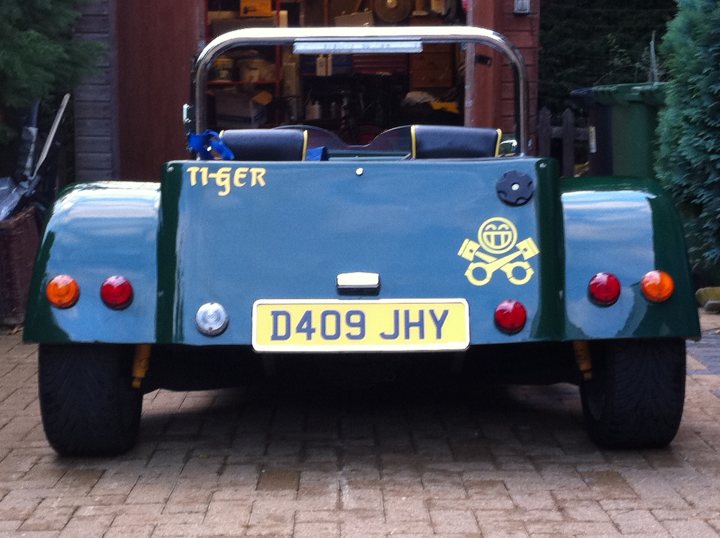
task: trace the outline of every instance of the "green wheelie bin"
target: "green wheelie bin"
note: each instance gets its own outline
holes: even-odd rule
[[[599,104],[610,107],[611,113],[611,128],[613,174],[643,177],[654,177],[654,165],[656,145],[657,112],[664,103],[665,87],[664,83],[629,83],[598,86],[592,88],[593,99]]]

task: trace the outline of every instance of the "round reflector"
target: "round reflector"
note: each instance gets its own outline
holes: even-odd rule
[[[130,281],[123,277],[115,275],[108,278],[102,283],[100,290],[100,294],[103,301],[108,307],[118,310],[127,308],[131,303],[133,299],[133,289]]]
[[[527,318],[527,313],[523,304],[516,300],[505,300],[498,305],[495,310],[494,318],[496,326],[502,331],[508,334],[513,334],[519,332],[524,328]]]
[[[218,303],[205,303],[199,307],[195,318],[196,324],[200,332],[208,336],[215,336],[224,332],[228,325],[229,319],[226,311],[222,305]]]
[[[666,272],[658,270],[653,270],[646,274],[641,281],[641,289],[643,294],[647,300],[658,303],[668,300],[672,295],[674,291],[674,282],[671,276]]]
[[[57,308],[69,308],[76,304],[79,298],[80,290],[76,280],[67,275],[57,275],[50,280],[46,287],[46,295],[50,303]]]
[[[618,300],[621,290],[621,285],[619,280],[614,274],[601,272],[592,277],[588,285],[588,293],[593,302],[601,306],[609,306],[613,304]]]

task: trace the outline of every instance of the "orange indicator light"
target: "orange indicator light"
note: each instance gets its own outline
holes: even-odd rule
[[[671,276],[666,272],[658,270],[654,270],[647,273],[643,278],[641,282],[641,289],[643,294],[648,301],[659,303],[668,300],[672,295],[674,291],[674,282]]]
[[[75,279],[67,275],[58,275],[50,280],[46,287],[46,295],[50,303],[55,307],[64,309],[74,306],[78,300],[80,293],[79,287]]]

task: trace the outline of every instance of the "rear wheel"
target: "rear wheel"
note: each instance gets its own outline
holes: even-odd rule
[[[104,456],[121,454],[134,446],[137,438],[142,402],[142,392],[131,387],[132,374],[133,348],[128,346],[94,345],[41,345],[39,349],[39,366],[38,377],[41,414],[46,435],[51,445],[61,456]]]
[[[659,448],[669,444],[677,432],[682,416],[685,392],[686,359],[684,340],[606,341],[591,348],[592,364],[592,379],[581,383],[581,396],[584,416],[590,437],[599,445],[608,448]]]

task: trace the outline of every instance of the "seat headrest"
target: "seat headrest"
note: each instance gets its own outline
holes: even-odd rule
[[[236,160],[251,161],[300,161],[305,160],[307,149],[307,131],[301,130],[245,129],[223,131],[220,135],[222,141],[234,154]]]
[[[499,154],[499,144],[502,132],[498,129],[452,126],[415,125],[411,126],[412,149],[412,157],[416,159],[433,158],[475,158],[492,157]]]

